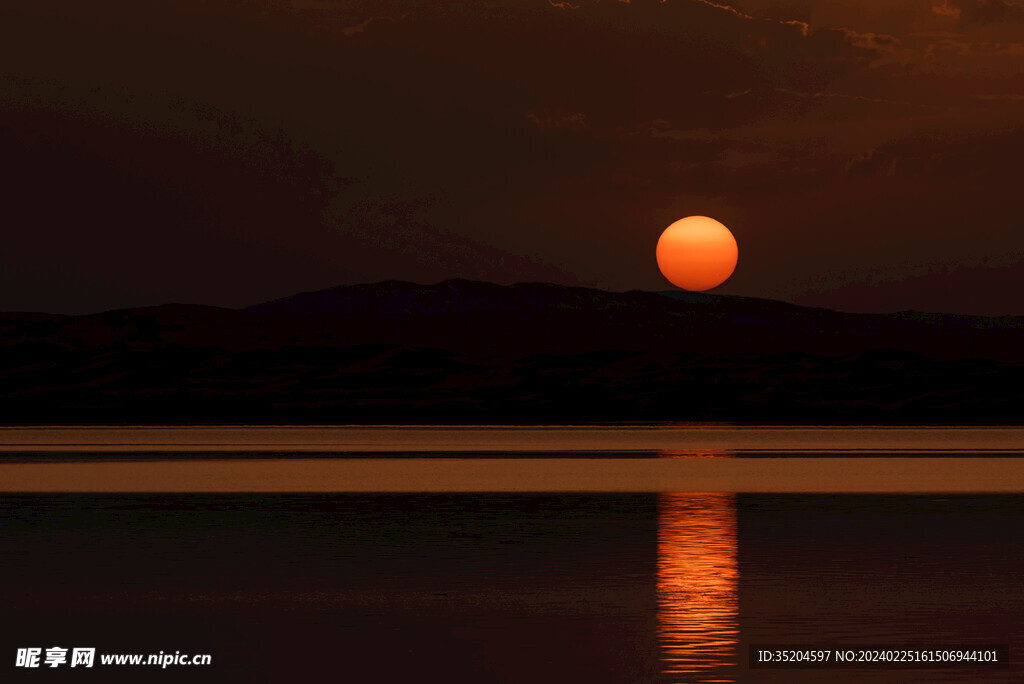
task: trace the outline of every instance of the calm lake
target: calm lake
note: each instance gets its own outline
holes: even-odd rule
[[[818,682],[1017,682],[1024,677],[1024,473],[1024,430],[936,428],[736,428],[716,426],[622,426],[605,428],[0,429],[0,591],[4,680],[280,682],[327,678],[363,682]],[[752,669],[750,646],[1010,648],[1001,670],[970,663],[930,669]],[[55,668],[18,668],[14,657],[20,647],[95,647],[98,653],[209,653],[210,666]]]

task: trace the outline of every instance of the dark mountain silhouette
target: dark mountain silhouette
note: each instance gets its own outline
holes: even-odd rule
[[[370,339],[437,344],[446,348],[479,348],[480,344],[534,350],[582,351],[593,349],[634,349],[709,352],[737,350],[756,352],[813,351],[817,353],[852,352],[887,347],[940,355],[980,355],[986,357],[1012,358],[1024,336],[1024,317],[992,318],[911,312],[891,314],[850,314],[762,299],[680,292],[614,292],[537,283],[504,286],[463,280],[451,280],[430,286],[394,281],[336,288],[295,295],[244,309],[249,314],[305,318],[324,317],[324,324],[341,316],[355,327],[349,334]]]
[[[393,281],[303,293],[239,310],[173,304],[80,316],[0,313],[0,420],[7,423],[241,422],[246,423],[668,421],[708,420],[779,422],[1018,422],[1024,405],[1024,317],[993,318],[927,313],[852,314],[761,299],[675,292],[614,292],[537,283],[507,286],[453,279],[432,286]]]

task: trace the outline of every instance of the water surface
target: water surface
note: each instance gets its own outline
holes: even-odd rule
[[[447,428],[216,430],[0,429],[0,604],[4,609],[0,651],[9,654],[3,680],[279,682],[328,678],[380,682],[819,682],[1012,682],[1024,680],[1024,658],[1001,671],[973,668],[896,671],[751,670],[746,658],[751,644],[1011,645],[1011,656],[1024,650],[1024,473],[1019,430],[816,428],[638,427],[597,429],[474,428],[464,434]],[[214,666],[143,677],[131,670],[24,671],[12,667],[16,647],[91,646],[108,653],[210,652]]]
[[[6,614],[1,638],[6,650],[28,645],[79,644],[115,652],[177,650],[212,653],[215,665],[208,671],[171,672],[163,678],[184,681],[280,681],[336,674],[358,681],[478,681],[723,682],[821,681],[822,672],[750,670],[745,653],[750,643],[1003,643],[1024,646],[1024,543],[1016,532],[1024,522],[1024,497],[994,496],[639,494],[185,494],[163,495],[37,494],[3,496],[0,532],[0,597]],[[1016,662],[1009,671],[927,670],[893,673],[834,671],[827,675],[833,681],[1019,682],[1024,669]],[[138,674],[108,669],[75,674],[76,681],[140,681]]]

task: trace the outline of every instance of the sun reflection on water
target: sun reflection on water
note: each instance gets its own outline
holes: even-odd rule
[[[737,664],[738,617],[735,494],[711,494],[669,493],[659,495],[658,542],[658,636],[662,656],[663,674],[668,681],[705,682],[734,682],[726,671]]]

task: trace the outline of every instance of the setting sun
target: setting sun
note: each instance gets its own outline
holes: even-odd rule
[[[662,234],[656,247],[656,258],[660,271],[673,285],[691,291],[704,291],[714,288],[726,281],[732,274],[737,263],[738,251],[736,240],[728,228],[716,220],[702,216],[690,216],[674,222]]]

